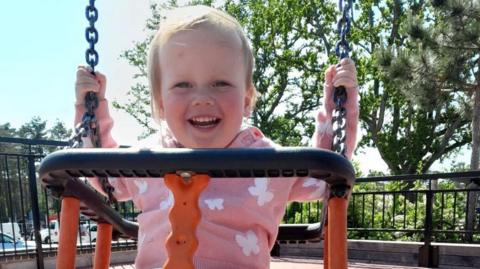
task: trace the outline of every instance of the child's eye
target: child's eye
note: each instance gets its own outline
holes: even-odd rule
[[[180,82],[176,84],[175,83],[174,88],[191,88],[192,86],[193,85],[188,82]]]
[[[231,85],[228,82],[224,81],[216,81],[211,85],[214,87],[226,87]]]

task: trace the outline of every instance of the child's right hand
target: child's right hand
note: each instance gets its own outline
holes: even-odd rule
[[[94,76],[91,72],[91,68],[83,66],[79,66],[77,70],[76,76],[75,89],[76,100],[75,105],[83,105],[85,102],[85,97],[88,92],[95,92],[99,101],[105,100],[106,82],[106,77],[101,73],[97,71]]]

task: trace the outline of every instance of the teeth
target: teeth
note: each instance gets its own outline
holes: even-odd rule
[[[213,123],[218,119],[214,117],[195,117],[191,119],[193,122],[204,123]]]

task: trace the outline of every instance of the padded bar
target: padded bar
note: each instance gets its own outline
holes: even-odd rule
[[[260,177],[291,177],[296,176],[317,178],[325,181],[331,185],[354,185],[354,170],[350,162],[340,155],[330,151],[320,149],[303,147],[291,147],[274,149],[270,148],[252,149],[139,149],[71,149],[58,151],[49,155],[42,161],[39,170],[41,180],[47,185],[62,186],[65,180],[74,177],[93,177],[97,176],[120,177],[162,177],[168,173],[175,173],[179,171],[192,171],[198,174],[206,174],[213,178]]]
[[[81,212],[86,215],[91,219],[100,223],[109,223],[113,225],[115,229],[114,234],[127,238],[137,238],[138,232],[138,223],[133,222],[125,219],[107,203],[106,203],[105,198],[97,193],[93,188],[76,178],[70,178],[63,181],[64,185],[60,186],[45,184],[45,186],[57,195],[65,197],[75,197],[81,201]]]
[[[345,185],[352,186],[355,180],[353,167],[350,162],[340,155],[330,151],[320,149],[303,147],[291,147],[293,148],[263,149],[125,149],[68,149],[55,152],[44,158],[39,167],[40,180],[56,197],[75,197],[81,200],[82,213],[95,221],[111,223],[114,227],[114,236],[119,235],[123,237],[136,238],[138,231],[138,224],[124,219],[114,210],[90,187],[77,178],[82,176],[93,177],[98,176],[123,177],[162,177],[167,173],[174,173],[178,171],[193,171],[198,174],[207,174],[214,178],[257,177],[278,177],[307,176],[324,180],[331,185]],[[278,240],[290,240],[290,235],[295,234],[306,240],[317,240],[322,227],[318,224],[307,226],[280,227]]]
[[[278,231],[277,240],[294,240],[317,241],[321,241],[322,223],[318,222],[319,223],[305,224],[281,224]]]

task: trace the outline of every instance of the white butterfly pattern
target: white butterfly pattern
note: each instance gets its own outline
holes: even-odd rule
[[[312,187],[317,188],[310,194],[310,198],[319,198],[325,195],[325,183],[324,181],[313,178],[309,178],[305,179],[302,185],[303,187],[308,188]]]
[[[255,185],[248,188],[249,193],[253,196],[258,196],[257,200],[257,204],[260,206],[264,205],[272,200],[274,196],[271,192],[267,191],[268,183],[268,179],[266,178],[255,178],[254,183],[255,181]]]
[[[307,188],[308,187],[321,187],[323,185],[321,181],[314,178],[309,178],[305,179],[303,184],[302,186]]]
[[[204,201],[207,205],[210,210],[223,210],[224,208],[223,204],[224,200],[225,199],[219,198],[215,199],[205,199]]]
[[[170,191],[168,191],[168,196],[165,200],[161,201],[160,205],[160,209],[163,210],[169,209],[173,204],[174,200],[173,193]]]
[[[243,234],[239,234],[235,235],[235,239],[237,243],[242,249],[243,253],[246,256],[250,256],[253,252],[253,254],[257,254],[261,251],[258,245],[258,239],[255,233],[251,230],[250,230]]]
[[[146,181],[140,180],[134,180],[134,184],[137,186],[139,194],[142,194],[146,192],[148,188],[148,183]]]

